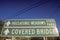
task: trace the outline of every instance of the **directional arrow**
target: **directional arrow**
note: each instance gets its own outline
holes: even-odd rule
[[[8,29],[7,28],[4,32],[5,35],[9,35],[7,34],[10,33]]]
[[[10,25],[10,21],[9,20],[6,24],[8,27]]]

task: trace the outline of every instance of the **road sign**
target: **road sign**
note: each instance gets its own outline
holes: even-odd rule
[[[53,19],[31,19],[33,20],[29,19],[28,20],[26,19],[22,20],[9,20],[5,21],[4,27],[1,33],[1,36],[15,36],[20,37],[25,36],[38,37],[46,37],[44,36],[49,37],[54,37],[59,36],[58,29],[57,31],[55,20]]]
[[[53,28],[4,28],[4,30],[2,32],[2,36],[17,36],[17,37],[21,36],[25,36],[38,37],[42,37],[45,36],[43,37],[48,36],[49,37],[58,36],[58,32],[55,32],[57,31]]]
[[[50,19],[52,20],[45,20],[41,19],[43,20],[7,20],[4,25],[5,26],[12,26],[10,27],[15,26],[54,26],[55,24],[54,20]]]

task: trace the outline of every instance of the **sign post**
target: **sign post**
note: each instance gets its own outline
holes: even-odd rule
[[[43,37],[44,40],[47,40],[45,39],[47,38]]]
[[[47,37],[43,37],[44,40],[47,40]]]
[[[14,36],[12,36],[12,40],[16,40],[16,37]]]

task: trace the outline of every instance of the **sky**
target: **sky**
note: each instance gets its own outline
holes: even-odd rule
[[[50,18],[55,19],[59,33],[60,31],[60,0],[0,0],[0,17],[2,20],[13,19],[52,19]]]

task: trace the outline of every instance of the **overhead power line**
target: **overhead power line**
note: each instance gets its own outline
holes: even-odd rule
[[[48,2],[47,0],[41,0],[36,3],[28,7],[21,10],[18,10],[13,16],[9,16],[15,18],[16,17],[22,14],[23,14],[28,11],[32,9],[40,6]]]

